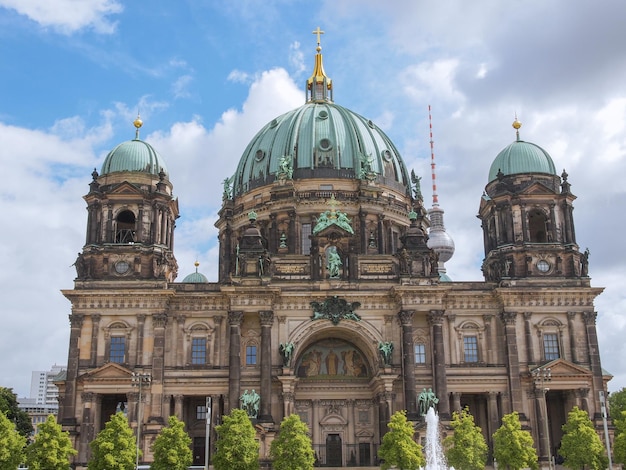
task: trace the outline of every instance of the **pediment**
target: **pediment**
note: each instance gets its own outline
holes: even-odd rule
[[[592,376],[592,372],[588,369],[561,358],[542,365],[541,368],[550,368],[552,380],[554,380],[577,377],[579,378]],[[531,374],[535,368],[530,369]]]
[[[115,363],[109,363],[96,369],[90,371],[82,375],[78,378],[79,382],[115,381],[123,381],[126,383],[130,383],[132,372],[122,365]]]
[[[111,189],[111,190],[107,192],[111,195],[115,194],[134,195],[143,196],[144,192],[139,188],[135,185],[126,181],[124,181]]]
[[[347,229],[341,226],[334,223],[332,223],[326,227],[315,234],[314,236],[320,238],[326,238],[330,240],[337,240],[346,237],[352,237],[354,233],[347,230]]]
[[[347,423],[345,419],[340,415],[336,414],[333,413],[326,416],[320,421],[320,425],[330,426],[335,425],[346,425]]]
[[[519,192],[518,195],[550,195],[552,196],[556,194],[552,189],[545,185],[541,182],[536,181],[531,184]]]

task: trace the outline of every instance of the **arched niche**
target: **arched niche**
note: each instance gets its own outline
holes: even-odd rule
[[[302,378],[311,378],[332,379],[336,378],[347,379],[371,378],[372,372],[370,362],[365,354],[351,342],[340,338],[322,338],[310,345],[300,353],[296,361],[295,372],[296,376]]]

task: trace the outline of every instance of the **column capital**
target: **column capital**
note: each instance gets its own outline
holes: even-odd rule
[[[504,324],[507,325],[514,325],[517,317],[517,313],[515,312],[502,312],[501,314],[501,318]]]
[[[167,323],[167,314],[163,313],[156,313],[158,314],[153,314],[152,317],[154,328],[165,328],[165,327]]]
[[[78,328],[82,327],[84,316],[83,314],[79,314],[73,313],[68,316],[69,318],[70,324],[72,328]]]
[[[241,324],[243,320],[243,311],[229,311],[228,314],[228,319],[229,325],[234,326],[241,326]]]
[[[261,310],[263,311],[259,311],[259,315],[261,324],[261,326],[272,326],[274,318],[274,314],[273,311],[269,310]]]
[[[403,327],[404,326],[408,326],[412,325],[413,317],[415,313],[415,310],[401,310],[398,314],[398,316]]]
[[[596,324],[597,312],[583,312],[583,318],[585,325],[594,325]]]
[[[430,324],[433,325],[437,325],[441,326],[443,323],[443,319],[445,311],[443,310],[438,310],[434,309],[429,311],[428,318]]]

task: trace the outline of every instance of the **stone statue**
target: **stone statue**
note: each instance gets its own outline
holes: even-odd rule
[[[293,353],[294,348],[295,346],[293,342],[288,342],[284,344],[280,342],[279,348],[279,352],[282,358],[283,362],[283,367],[289,367]]]
[[[392,355],[394,347],[391,341],[385,342],[379,342],[378,347],[383,360],[385,366],[391,365]]]
[[[439,400],[431,388],[428,389],[428,392],[425,387],[418,397],[418,411],[421,416],[425,416],[430,408],[435,408]]]
[[[418,177],[415,173],[413,169],[411,172],[411,180],[414,185],[413,192],[414,190],[414,198],[417,200],[422,200],[423,198],[421,191],[421,177]]]
[[[82,253],[78,253],[77,259],[76,259],[75,263],[70,266],[75,266],[77,274],[77,278],[81,279],[87,276],[88,276],[88,265]]]
[[[586,248],[581,258],[581,277],[585,277],[588,276],[588,270],[589,258],[590,252],[588,248]]]
[[[245,390],[240,399],[241,405],[241,409],[245,410],[250,418],[257,418],[259,412],[260,396],[253,390],[251,391]]]

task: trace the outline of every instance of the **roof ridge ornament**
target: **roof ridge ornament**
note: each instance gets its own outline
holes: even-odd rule
[[[522,125],[521,121],[518,120],[517,113],[515,113],[515,119],[511,126],[515,129],[516,129],[516,141],[521,141],[520,136],[519,130],[522,126]]]

